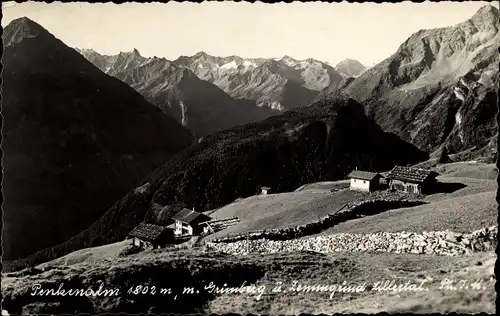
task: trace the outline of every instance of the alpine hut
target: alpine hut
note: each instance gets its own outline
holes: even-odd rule
[[[269,190],[271,189],[270,187],[262,186],[261,189],[261,195],[267,195]]]
[[[371,192],[378,189],[381,175],[378,173],[358,170],[354,170],[349,173],[348,178],[350,178],[350,189],[353,190],[364,191]]]
[[[132,238],[132,245],[137,247],[146,248],[151,248],[155,249],[164,247],[168,244],[173,240],[173,229],[166,226],[163,226],[147,223],[142,222],[131,231],[128,236]]]
[[[203,232],[203,227],[206,226],[201,223],[211,220],[211,217],[202,213],[191,210],[184,208],[171,218],[175,221],[174,230],[174,236],[185,236],[198,235]]]
[[[410,193],[429,193],[433,188],[436,183],[436,178],[439,174],[436,172],[429,169],[414,168],[412,167],[395,166],[388,174],[389,184],[389,189],[394,190],[402,191]]]

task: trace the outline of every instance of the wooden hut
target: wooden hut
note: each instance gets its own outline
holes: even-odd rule
[[[150,248],[155,249],[164,247],[168,244],[172,242],[173,238],[173,230],[167,226],[163,226],[147,223],[142,222],[131,231],[128,236],[132,238],[132,245],[143,248]]]
[[[388,174],[389,184],[389,189],[394,190],[401,191],[411,193],[428,193],[432,191],[436,183],[436,178],[439,174],[436,172],[429,169],[414,168],[412,167],[395,166]]]

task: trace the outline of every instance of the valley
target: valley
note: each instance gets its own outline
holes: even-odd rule
[[[288,253],[279,252],[257,255],[230,255],[207,249],[203,241],[193,248],[176,250],[172,249],[146,250],[137,254],[124,255],[131,242],[127,240],[99,247],[83,249],[31,269],[4,275],[3,289],[8,297],[4,306],[7,310],[20,311],[18,305],[33,311],[43,312],[43,306],[27,305],[23,297],[29,293],[28,285],[41,282],[46,286],[58,283],[58,279],[64,277],[66,283],[81,282],[88,286],[103,279],[121,289],[126,289],[125,279],[142,279],[141,274],[153,269],[160,274],[182,273],[187,268],[191,276],[178,283],[170,278],[150,280],[159,287],[169,286],[179,289],[185,284],[199,284],[201,278],[222,282],[224,273],[235,268],[245,275],[232,274],[228,284],[238,286],[244,281],[257,286],[264,284],[273,285],[278,281],[291,287],[293,280],[303,284],[331,284],[345,280],[354,284],[366,282],[370,284],[385,280],[397,280],[401,284],[411,281],[419,283],[424,279],[430,291],[418,292],[399,292],[367,290],[359,294],[338,293],[332,297],[321,293],[265,294],[258,300],[247,294],[198,295],[196,303],[189,310],[203,313],[208,311],[245,313],[252,312],[292,314],[299,310],[314,313],[330,311],[348,312],[361,309],[368,312],[387,311],[389,301],[391,311],[423,310],[449,312],[463,312],[492,311],[494,307],[493,269],[495,258],[494,250],[478,251],[463,255],[385,253],[366,251],[330,251],[326,253],[299,251]],[[495,166],[475,163],[456,163],[436,167],[441,170],[477,172],[471,177],[453,177],[444,172],[439,181],[465,183],[466,187],[447,194],[426,197],[427,205],[391,210],[339,223],[318,235],[323,237],[351,234],[382,232],[397,232],[428,233],[448,229],[453,232],[469,233],[480,228],[496,225],[497,210],[494,204],[495,181],[478,177],[485,168],[495,172]],[[231,215],[239,215],[236,210],[244,205],[253,205],[243,221],[258,223],[263,215],[279,214],[284,206],[293,211],[294,207],[303,209],[302,214],[314,220],[326,198],[336,197],[330,192],[311,192],[303,191],[252,197],[230,204],[215,211],[226,213],[233,208]],[[126,302],[118,304],[111,297],[104,303],[91,299],[86,310],[94,312],[113,312],[128,308],[140,308],[141,304],[152,304],[155,312],[168,308],[188,312],[185,308],[168,299],[152,296],[148,302],[125,297]],[[482,289],[471,292],[463,288],[452,292],[443,287],[443,279],[464,279],[484,280]],[[232,226],[233,231],[245,232],[248,225]],[[310,184],[309,187],[332,186],[336,183]],[[61,306],[61,311],[69,312],[53,297],[53,306]],[[473,201],[482,209],[471,210],[469,201]],[[486,204],[478,202],[478,197],[484,195]],[[471,304],[463,301],[464,295],[469,295]],[[295,241],[306,240],[318,237],[311,235]],[[75,275],[84,273],[80,282]],[[113,262],[113,270],[108,269],[109,262]],[[16,290],[16,298],[9,296]],[[195,268],[202,265],[203,269]]]
[[[200,3],[199,11],[186,11],[187,4],[146,4],[132,10],[133,3],[105,6],[112,19],[95,20],[102,13],[95,4],[40,4],[40,11],[31,2],[1,6],[9,10],[3,22],[2,123],[3,198],[2,315],[61,314],[219,313],[262,314],[417,312],[495,313],[495,265],[498,227],[498,163],[499,8],[483,4],[456,23],[423,21],[415,3],[406,12],[396,5],[385,7],[391,18],[381,19],[356,34],[335,11],[315,10],[318,18],[306,23],[306,12],[288,4],[300,28],[292,32],[289,25],[260,12],[251,23],[242,23],[246,16],[209,11],[209,5],[229,6],[225,3]],[[152,19],[129,25],[123,18],[141,10]],[[403,37],[390,23],[402,17],[408,25]],[[71,17],[48,23],[47,16],[66,10]],[[112,295],[86,295],[85,289],[108,289]],[[379,35],[384,28],[394,30],[394,34]],[[56,290],[80,289],[68,295]],[[360,45],[370,47],[369,53],[361,52]],[[238,15],[238,23],[227,22]],[[83,31],[82,24],[95,31]]]

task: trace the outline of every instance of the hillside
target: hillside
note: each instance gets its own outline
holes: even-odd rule
[[[38,24],[26,18],[19,18],[5,27],[3,37],[5,48],[3,58],[2,114],[4,119],[3,132],[3,192],[5,199],[3,206],[4,221],[3,240],[4,260],[21,258],[64,241],[85,229],[102,216],[108,208],[155,168],[191,143],[192,137],[189,131],[147,101],[139,94],[122,82],[103,73],[75,51],[64,44]]]
[[[153,104],[157,106],[165,113],[173,117],[181,124],[189,129],[198,137],[228,128],[262,120],[279,112],[266,107],[257,107],[255,101],[243,99],[234,99],[214,84],[200,79],[190,70],[185,67],[180,67],[176,64],[163,58],[148,58],[141,56],[137,49],[130,52],[123,52],[117,55],[109,56],[99,54],[93,50],[81,49],[80,53],[104,72],[125,82],[137,91]]]
[[[385,131],[392,132],[423,150],[432,152],[445,147],[450,155],[474,148],[483,148],[497,132],[496,122],[498,73],[499,13],[497,8],[487,5],[482,8],[470,19],[454,26],[420,31],[408,38],[393,55],[349,82],[340,89],[335,85],[324,89],[313,102],[336,98],[340,94],[346,95],[365,105],[366,114],[375,120]]]
[[[146,251],[135,255],[76,262],[68,265],[58,264],[4,275],[2,281],[3,309],[12,314],[94,314],[143,313],[147,310],[151,313],[205,314],[220,313],[295,315],[302,313],[321,314],[364,312],[368,313],[389,312],[401,313],[422,312],[495,313],[495,253],[491,251],[456,257],[430,255],[383,253],[337,253],[325,254],[306,251],[245,256],[236,256],[217,253],[207,253],[194,249],[182,251]],[[33,284],[39,284],[44,288],[58,288],[59,284],[64,283],[63,289],[97,289],[102,281],[107,289],[119,289],[120,296],[80,297],[47,296],[42,299],[31,296]],[[335,293],[330,299],[330,292],[303,292],[271,293],[277,281],[282,282],[284,290],[290,290],[293,282],[303,285],[322,285],[339,284],[345,281],[352,285],[360,285],[366,282],[366,291],[359,293]],[[393,279],[399,284],[410,282],[419,286],[423,280],[428,291],[372,291],[374,283]],[[203,289],[212,279],[220,286],[225,283],[230,287],[255,286],[257,292],[214,294]],[[455,291],[440,288],[441,282],[445,277],[451,280],[481,280],[482,289],[476,290],[459,286]],[[156,286],[156,295],[138,295],[126,294],[133,281]],[[199,294],[181,295],[185,286],[199,288]],[[160,295],[160,289],[171,288],[174,295]]]
[[[306,239],[311,236],[344,233],[364,233],[412,231],[418,233],[425,231],[439,231],[448,229],[457,232],[468,233],[480,228],[495,225],[497,218],[495,195],[497,186],[491,174],[498,174],[495,165],[476,163],[450,163],[438,165],[433,169],[441,173],[437,180],[457,188],[452,192],[434,193],[423,198],[424,204],[410,207],[401,206],[395,209],[389,209],[339,223],[317,234],[307,235],[301,239]],[[287,228],[315,222],[329,214],[334,213],[347,203],[373,198],[377,193],[379,197],[390,197],[383,192],[367,193],[349,190],[349,180],[308,183],[291,192],[251,196],[205,212],[213,218],[224,218],[239,217],[240,223],[207,236],[202,240],[207,241],[233,234],[239,234],[267,229]],[[41,265],[39,267],[66,265],[116,258],[129,245],[131,241],[123,241],[107,245],[79,250]],[[330,192],[333,188],[337,192]]]
[[[228,204],[237,198],[254,195],[262,185],[271,186],[275,192],[291,191],[303,184],[320,181],[342,179],[355,167],[373,170],[389,170],[396,164],[414,163],[428,159],[427,154],[402,141],[393,135],[382,132],[379,127],[364,115],[362,105],[350,99],[324,105],[292,110],[257,123],[231,129],[208,136],[175,157],[142,181],[138,189],[130,192],[113,206],[101,219],[85,231],[62,244],[28,258],[26,262],[40,262],[57,257],[78,249],[105,244],[123,239],[130,230],[144,218],[152,204],[167,205],[180,201],[197,210],[208,210]]]

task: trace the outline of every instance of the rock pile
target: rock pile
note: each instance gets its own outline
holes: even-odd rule
[[[293,252],[298,251],[311,251],[324,253],[339,252],[382,252],[447,255],[452,256],[467,254],[477,251],[493,250],[496,246],[498,226],[493,226],[475,231],[469,234],[465,234],[446,231],[414,233],[410,232],[398,232],[394,233],[382,232],[367,234],[356,234],[344,233],[292,240],[271,240],[267,239],[245,240],[229,243],[221,243],[207,242],[204,247],[204,251],[213,251],[239,255],[261,253]]]

